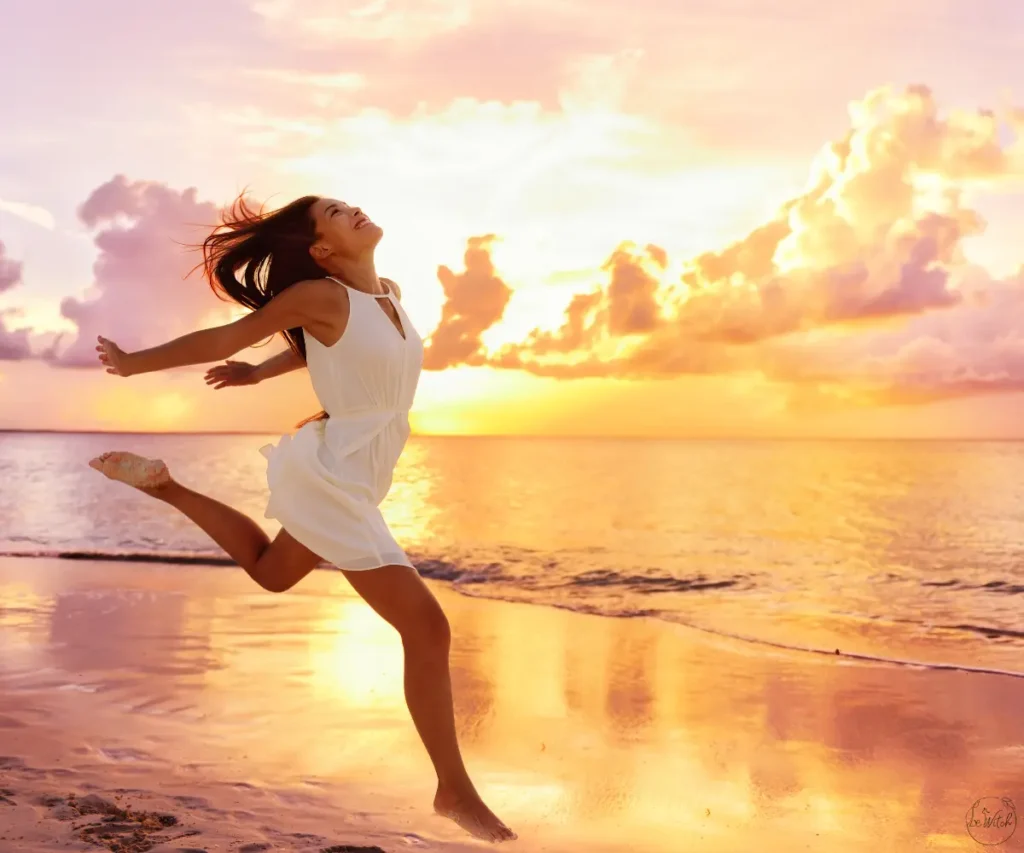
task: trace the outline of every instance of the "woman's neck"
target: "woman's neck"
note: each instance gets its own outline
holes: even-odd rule
[[[338,278],[351,287],[369,293],[378,294],[386,292],[376,272],[374,262],[372,258],[354,260],[330,258],[324,265],[329,274]]]

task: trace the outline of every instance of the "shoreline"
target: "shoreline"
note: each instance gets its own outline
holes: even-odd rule
[[[1024,750],[1018,722],[1024,687],[1016,678],[862,665],[748,647],[654,619],[616,619],[459,595],[445,584],[430,581],[453,625],[452,673],[460,735],[467,764],[485,800],[520,834],[519,850],[676,853],[682,836],[703,851],[825,849],[831,851],[976,850],[962,817],[979,797],[993,794],[1024,802]],[[480,848],[429,812],[433,774],[403,705],[400,642],[336,572],[315,572],[292,593],[276,596],[258,590],[242,572],[209,572],[193,566],[0,558],[0,756],[0,785],[14,805],[0,804],[6,842],[24,832],[11,853],[51,853],[72,844],[75,821],[60,821],[39,797],[95,794],[109,802],[120,795],[141,811],[173,813],[185,830],[201,833],[152,850],[202,849],[214,853],[269,843],[274,850],[317,851],[339,844],[374,845],[390,853],[410,847],[454,851]]]
[[[955,661],[925,660],[868,653],[789,642],[785,642],[723,630],[656,614],[636,614],[602,613],[581,606],[573,607],[554,601],[530,601],[479,592],[479,585],[474,585],[472,592],[460,589],[458,583],[433,575],[428,568],[420,568],[420,573],[425,579],[466,597],[515,604],[544,607],[580,614],[612,619],[649,619],[724,640],[795,654],[821,656],[852,663],[929,671],[949,671],[980,675],[988,675],[1024,680],[1024,670],[1005,669],[995,666],[973,665]],[[67,550],[51,549],[30,553],[0,552],[0,559],[34,560],[38,559],[77,562],[103,562],[229,568],[237,566],[229,557],[181,554],[143,553],[134,552],[122,554],[71,549]],[[325,562],[316,568],[315,572],[340,573],[337,568]]]

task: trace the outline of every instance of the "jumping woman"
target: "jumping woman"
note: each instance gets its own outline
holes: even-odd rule
[[[280,332],[291,349],[255,368],[233,361],[209,370],[206,380],[216,387],[246,384],[306,366],[323,411],[274,446],[264,447],[270,496],[265,516],[279,520],[283,528],[272,541],[251,518],[174,480],[163,462],[124,452],[107,452],[88,463],[95,469],[179,510],[200,527],[265,590],[284,593],[324,560],[338,567],[364,601],[399,632],[404,648],[404,688],[409,711],[439,779],[433,808],[474,836],[491,842],[515,839],[516,835],[489,810],[478,794],[463,763],[457,740],[449,666],[450,627],[441,607],[391,534],[378,507],[391,487],[393,471],[409,435],[409,414],[422,366],[423,343],[401,305],[398,285],[377,275],[373,254],[384,232],[360,210],[336,199],[307,196],[269,214],[252,208],[240,197],[203,244],[204,270],[213,290],[251,310],[236,322],[187,334],[160,346],[128,353],[101,335],[96,349],[107,372],[122,377],[220,361]]]

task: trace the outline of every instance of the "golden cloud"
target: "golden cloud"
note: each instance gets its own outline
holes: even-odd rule
[[[538,327],[523,339],[483,358],[491,366],[561,377],[651,377],[723,372],[757,372],[776,380],[824,385],[839,380],[858,390],[857,400],[911,402],[936,396],[1019,390],[1024,382],[1024,350],[1018,330],[1024,329],[1024,283],[1020,279],[998,282],[984,275],[972,284],[969,300],[955,280],[967,268],[962,241],[983,231],[984,220],[964,203],[964,192],[972,183],[1017,179],[1024,171],[1021,143],[1004,132],[1017,121],[1016,112],[1001,120],[988,111],[940,113],[930,89],[915,85],[903,91],[880,88],[851,107],[851,128],[842,138],[824,147],[813,165],[806,192],[782,203],[776,216],[725,248],[691,258],[678,281],[666,281],[667,255],[661,247],[621,244],[602,266],[605,282],[571,298],[558,327]],[[482,314],[473,326],[478,337],[486,328]],[[481,351],[473,348],[473,364],[481,364]]]

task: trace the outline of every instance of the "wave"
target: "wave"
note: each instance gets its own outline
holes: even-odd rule
[[[711,580],[701,573],[689,578],[683,578],[667,575],[641,575],[633,574],[627,575],[611,570],[592,570],[573,577],[567,582],[573,586],[594,587],[625,586],[636,592],[652,593],[663,592],[687,592],[736,587],[742,584],[745,579],[739,576],[720,580]]]
[[[121,551],[111,550],[95,551],[76,549],[67,550],[57,549],[37,549],[33,550],[0,550],[0,557],[78,560],[87,561],[130,562],[207,565],[216,566],[235,566],[236,562],[225,556],[211,555],[201,553],[156,551],[149,552],[141,551]]]
[[[925,587],[961,590],[983,591],[997,594],[1012,595],[1024,593],[1024,585],[1012,583],[1001,580],[994,580],[981,584],[972,584],[955,579],[940,581],[922,581],[921,585]]]
[[[686,578],[664,575],[625,574],[611,570],[594,570],[542,583],[535,576],[502,577],[502,564],[462,565],[446,560],[409,554],[421,576],[451,585],[453,589],[467,596],[524,604],[538,604],[585,614],[616,618],[655,618],[691,630],[740,643],[843,660],[924,670],[950,671],[1024,678],[1024,672],[989,667],[914,660],[789,643],[728,631],[690,622],[677,613],[656,608],[636,607],[612,607],[606,602],[598,603],[576,600],[569,602],[549,597],[529,597],[529,591],[547,592],[588,587],[623,587],[638,593],[674,592],[699,594],[708,590],[741,589],[752,586],[751,579],[741,576],[712,580],[701,574]],[[208,553],[125,550],[38,549],[34,550],[0,550],[0,557],[61,559],[66,560],[136,562],[220,566],[236,566],[235,562],[225,556]],[[962,632],[992,640],[1023,640],[1024,632],[990,626],[962,623],[932,626],[943,630]],[[1014,594],[1023,588],[1001,581],[969,585],[954,581],[922,581],[921,586],[969,589]],[[323,562],[318,568],[322,570],[339,571],[332,565]]]

